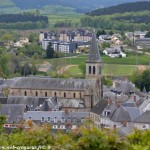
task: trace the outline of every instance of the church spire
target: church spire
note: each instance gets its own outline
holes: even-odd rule
[[[102,61],[100,57],[99,51],[97,43],[97,41],[96,36],[94,31],[93,36],[93,37],[91,41],[91,45],[89,50],[89,54],[86,61],[86,78],[96,78],[101,77],[101,67]]]
[[[93,36],[91,42],[91,44],[88,57],[86,61],[87,62],[92,62],[90,63],[95,62],[102,62],[101,58],[100,57],[99,49],[98,48],[96,36],[95,32],[94,31]]]

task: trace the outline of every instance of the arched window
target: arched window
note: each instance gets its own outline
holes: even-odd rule
[[[66,93],[64,93],[64,97],[66,97]]]
[[[25,90],[24,95],[25,96],[27,96],[27,92]]]
[[[37,90],[35,95],[38,96],[38,93]]]
[[[54,96],[57,96],[57,94],[58,93],[54,92]]]
[[[73,93],[73,98],[76,98],[76,93]]]
[[[91,74],[91,66],[89,66],[89,74]]]
[[[96,72],[96,69],[94,65],[93,67],[93,74],[97,73]]]
[[[45,97],[47,97],[47,92],[45,92]]]

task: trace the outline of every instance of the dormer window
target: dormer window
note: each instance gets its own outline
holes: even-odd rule
[[[51,117],[48,117],[47,121],[50,122],[51,122]]]
[[[41,122],[45,122],[45,118],[43,117],[42,116]]]
[[[103,116],[106,116],[107,117],[110,113],[112,111],[108,110],[104,110],[103,112]]]
[[[55,124],[56,123],[57,123],[58,120],[56,116],[54,119]]]
[[[63,116],[61,119],[61,122],[65,122],[65,118]]]

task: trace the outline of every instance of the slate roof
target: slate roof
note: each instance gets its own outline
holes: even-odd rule
[[[97,41],[95,33],[94,33],[91,43],[91,44],[88,57],[87,60],[87,62],[102,62],[101,58],[100,57],[99,49],[98,48]]]
[[[150,110],[149,110],[145,112],[133,121],[135,122],[133,123],[141,123],[150,124]]]
[[[82,79],[67,79],[53,78],[49,78],[33,77],[18,77],[13,79],[14,81],[10,86],[10,88],[28,89],[46,89],[44,90],[48,89],[59,90],[61,89],[66,90],[75,90],[73,91],[84,90],[86,88],[93,86],[96,84],[96,80]]]
[[[69,119],[67,118],[73,119],[74,117],[79,120],[82,118],[85,118],[89,116],[89,112],[67,112],[67,113],[63,111],[29,111],[25,113],[24,114],[24,119],[29,119],[30,116],[31,118],[31,120],[36,121],[40,121],[42,118],[43,117],[46,119],[48,119],[49,116],[53,121],[57,116],[57,118],[59,122],[62,118],[63,117],[65,119]]]
[[[57,98],[58,104],[62,106],[63,107],[76,108],[84,108],[84,101],[80,99],[73,99],[61,98]]]
[[[134,126],[132,125],[130,125],[126,127],[124,126],[119,127],[121,128],[116,128],[118,129],[118,133],[121,137],[128,136],[126,135],[131,134],[134,130]]]
[[[33,110],[38,106],[43,103],[46,98],[33,97],[23,96],[9,96],[7,100],[7,104],[14,104],[12,105],[17,104],[24,104],[28,106],[30,110]]]
[[[128,98],[128,96],[126,95],[117,95],[113,92],[103,92],[103,98],[108,98],[114,101],[123,102],[127,100]]]
[[[90,112],[100,115],[103,111],[106,106],[107,106],[108,102],[105,100],[100,100],[90,111]]]
[[[116,122],[121,122],[125,121],[130,122],[132,121],[132,119],[129,113],[124,107],[120,105],[118,107],[113,101],[112,103],[108,105],[104,108],[104,112],[105,110],[111,112],[107,115],[109,116],[104,116],[103,112],[102,111],[101,116],[108,118],[113,121]]]
[[[129,114],[132,120],[132,121],[138,117],[139,117],[141,113],[140,114],[140,109],[135,107],[124,107],[125,109]]]
[[[132,120],[128,112],[127,113],[127,109],[126,111],[121,105],[120,107],[115,109],[113,113],[112,112],[110,116],[110,120],[111,120],[115,122],[120,122],[124,121],[131,122]]]
[[[23,118],[24,110],[26,105],[20,104],[12,104],[14,105],[9,104],[5,104],[1,106],[0,111],[0,115],[4,115],[8,117],[8,121],[9,123],[18,122],[16,121],[20,118],[21,120]]]
[[[7,97],[0,96],[0,104],[7,104]]]
[[[118,83],[115,87],[116,88],[112,88],[112,91],[117,92],[121,92],[126,95],[129,95],[131,91],[132,92],[136,92],[136,90],[132,83],[129,81],[128,80],[119,82]]]
[[[124,103],[120,104],[125,107],[136,107],[134,102],[126,102]]]
[[[41,105],[36,108],[35,109],[35,110],[42,111],[51,111],[57,108],[55,107],[58,105],[57,101],[55,97],[50,97],[50,98],[45,100],[43,104],[39,104]]]

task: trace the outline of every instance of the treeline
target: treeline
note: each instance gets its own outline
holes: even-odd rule
[[[18,29],[22,30],[29,29],[35,29],[46,28],[48,24],[43,21],[41,22],[42,21],[34,22],[29,21],[27,22],[23,22],[9,23],[0,23],[0,28],[3,29]]]
[[[140,131],[135,129],[135,131],[129,135],[125,137],[120,137],[118,133],[119,132],[122,134],[118,129],[111,130],[109,129],[103,129],[105,128],[100,129],[93,127],[92,123],[88,123],[91,121],[85,122],[82,126],[82,127],[72,130],[68,129],[66,132],[61,130],[57,131],[52,131],[51,129],[51,125],[45,123],[40,126],[35,126],[35,122],[34,124],[31,120],[25,121],[21,121],[20,125],[18,125],[19,129],[18,130],[14,129],[12,133],[8,134],[3,131],[3,127],[2,126],[4,123],[6,117],[1,115],[0,119],[1,123],[0,128],[1,133],[0,136],[0,146],[5,148],[3,149],[10,149],[10,147],[14,147],[17,149],[21,148],[24,149],[37,149],[46,150],[50,149],[55,150],[149,150],[150,144],[149,139],[150,141],[150,130],[145,130]],[[31,127],[28,129],[24,129],[25,125]]]
[[[1,14],[0,17],[0,22],[4,23],[2,22],[9,23],[24,22],[30,22],[28,21],[36,22],[40,21],[40,22],[44,21],[47,25],[48,23],[48,17],[46,16],[37,15],[29,13],[25,13],[21,14]]]
[[[119,21],[124,20],[131,21],[137,23],[150,23],[150,15],[148,14],[140,16],[142,15],[136,15],[136,16],[132,14],[130,14],[126,16],[119,16],[114,18]]]
[[[135,12],[120,14],[109,15],[101,16],[90,16],[86,15],[82,17],[80,21],[81,25],[81,26],[85,27],[91,27],[104,29],[113,30],[122,30],[126,31],[139,30],[149,30],[150,26],[150,11],[143,11],[145,12],[141,12],[133,13]]]
[[[143,11],[146,10],[150,10],[150,1],[141,1],[139,2],[127,3],[114,6],[110,7],[103,8],[95,10],[91,12],[88,12],[87,15],[93,16],[97,16],[106,15],[118,13],[133,12]]]

